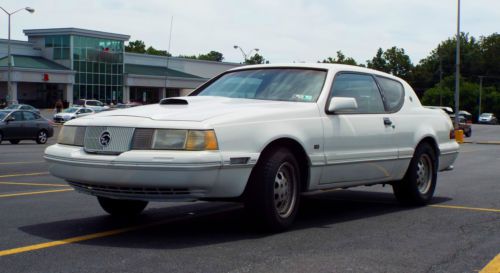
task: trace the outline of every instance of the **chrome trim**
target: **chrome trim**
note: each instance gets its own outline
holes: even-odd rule
[[[193,163],[188,164],[178,163],[168,163],[146,162],[113,161],[96,160],[86,159],[71,159],[64,157],[53,156],[49,155],[45,155],[44,157],[47,161],[51,162],[64,164],[68,165],[83,166],[90,166],[98,168],[110,168],[108,167],[130,169],[130,168],[137,169],[148,169],[171,170],[173,171],[178,170],[201,170],[218,169],[222,168],[221,162]]]

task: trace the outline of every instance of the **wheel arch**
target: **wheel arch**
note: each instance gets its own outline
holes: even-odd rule
[[[274,140],[267,144],[262,151],[257,162],[257,165],[266,157],[268,153],[280,147],[287,148],[295,157],[298,161],[301,175],[301,191],[305,191],[308,186],[310,174],[310,167],[311,163],[310,159],[302,145],[296,140],[291,138],[286,137],[282,137]]]
[[[430,145],[434,151],[436,156],[437,161],[439,159],[440,151],[438,144],[434,137],[430,136],[426,136],[422,138],[415,147],[414,150],[416,150],[418,146],[424,143],[426,143]]]

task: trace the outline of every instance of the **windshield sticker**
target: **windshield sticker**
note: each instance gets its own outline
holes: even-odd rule
[[[310,95],[296,94],[293,96],[294,100],[308,101],[312,101],[313,100],[313,96]]]

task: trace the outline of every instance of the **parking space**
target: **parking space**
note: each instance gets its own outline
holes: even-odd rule
[[[48,175],[48,164],[43,161],[42,152],[45,146],[22,142],[18,145],[1,145],[0,168],[0,272],[253,272],[474,272],[498,266],[500,249],[500,191],[498,184],[500,145],[463,144],[454,171],[439,173],[436,197],[430,206],[414,208],[402,207],[395,201],[390,187],[376,186],[326,192],[304,198],[296,225],[289,231],[278,234],[267,234],[259,232],[238,204],[221,202],[163,203],[150,204],[144,214],[134,220],[116,220],[102,211],[94,197],[76,193],[61,180]]]

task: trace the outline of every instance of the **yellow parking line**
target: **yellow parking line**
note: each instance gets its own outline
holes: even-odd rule
[[[141,225],[126,227],[118,229],[101,232],[80,236],[59,240],[22,247],[4,250],[0,250],[0,257],[10,255],[26,252],[47,248],[63,245],[84,241],[125,233],[127,232],[140,230],[176,221],[193,217],[191,213],[187,213],[173,218]],[[222,208],[215,211],[208,212],[195,214],[198,216],[227,212],[230,211],[235,210],[234,206],[229,208]]]
[[[500,272],[500,254],[498,254],[495,258],[486,265],[480,272],[481,273],[496,273]]]
[[[9,185],[20,185],[37,186],[42,186],[59,187],[69,187],[69,185],[62,184],[58,184],[42,183],[34,183],[16,182],[0,182],[0,184]]]
[[[47,161],[26,161],[24,162],[0,162],[0,165],[7,165],[22,164],[26,164],[39,163],[43,163]]]
[[[31,195],[42,194],[60,192],[73,191],[73,189],[63,189],[59,190],[53,190],[43,191],[29,192],[25,192],[10,194],[4,194],[0,195],[0,198],[11,197],[20,196]]]
[[[24,176],[34,176],[50,174],[47,172],[38,172],[36,173],[22,173],[14,174],[0,175],[0,178],[17,177]]]
[[[431,207],[441,208],[454,209],[469,210],[476,211],[495,212],[500,212],[500,209],[483,208],[471,207],[460,206],[446,205],[428,205]]]

